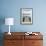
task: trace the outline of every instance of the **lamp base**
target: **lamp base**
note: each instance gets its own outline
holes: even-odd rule
[[[8,32],[9,35],[12,35],[10,34],[12,33]]]

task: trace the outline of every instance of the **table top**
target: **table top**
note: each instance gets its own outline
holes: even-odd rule
[[[43,35],[39,32],[31,32],[33,33],[28,35],[24,33],[28,33],[26,32],[11,32],[11,35],[7,34],[9,33],[7,32],[4,33],[4,38],[7,39],[30,39],[28,40],[33,39],[43,39]],[[37,34],[39,35],[34,35]]]

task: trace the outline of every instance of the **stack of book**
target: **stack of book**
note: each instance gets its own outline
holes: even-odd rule
[[[26,31],[25,35],[39,35],[37,33],[27,32]]]

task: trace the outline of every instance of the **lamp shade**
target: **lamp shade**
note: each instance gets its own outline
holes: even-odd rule
[[[14,25],[14,18],[5,18],[5,25]]]

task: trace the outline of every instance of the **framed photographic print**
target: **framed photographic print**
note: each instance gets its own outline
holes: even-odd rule
[[[20,8],[20,23],[23,24],[32,24],[32,15],[33,9],[31,8]]]

